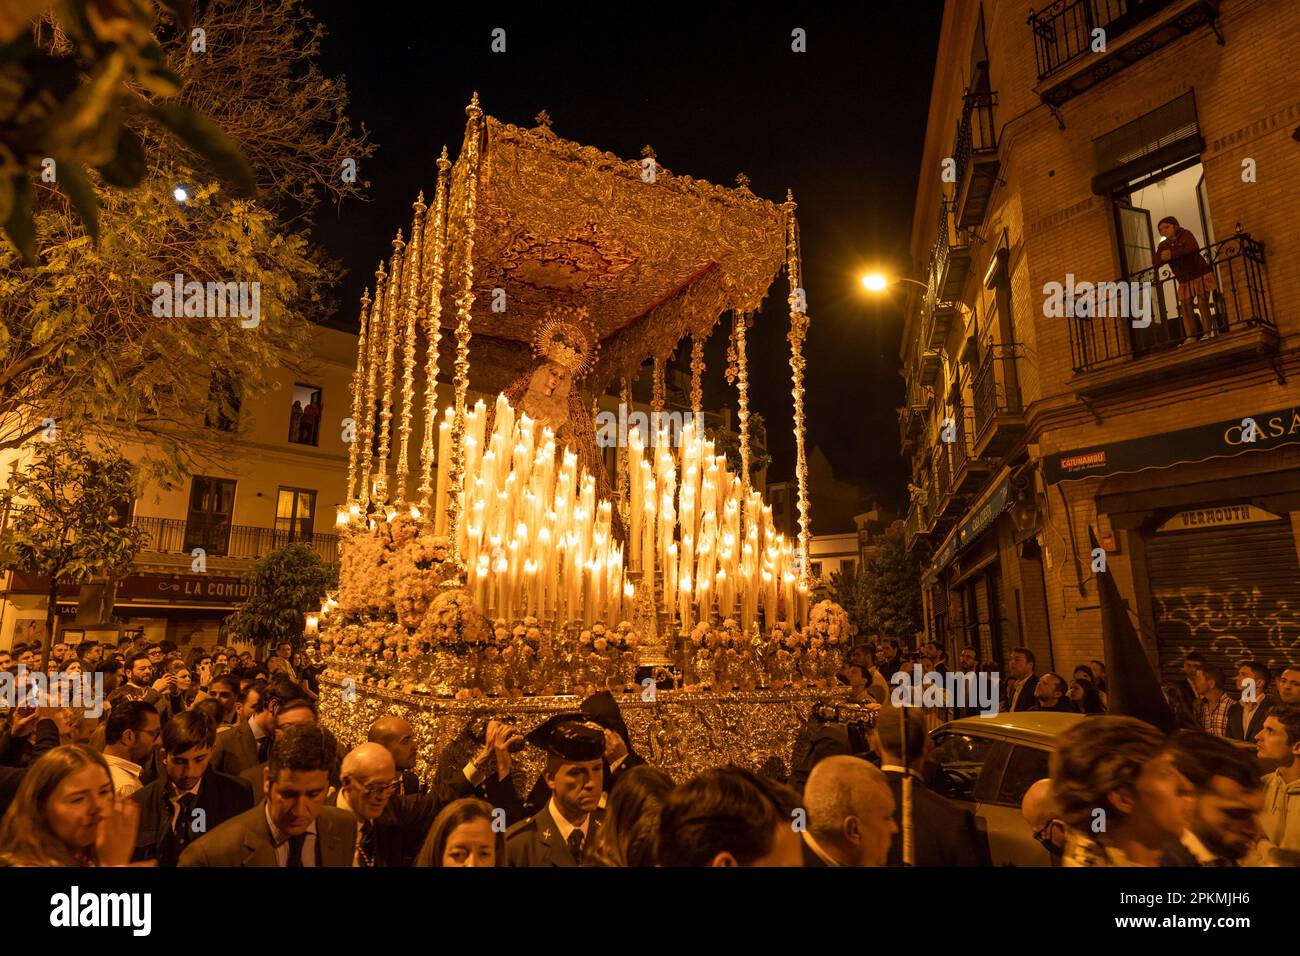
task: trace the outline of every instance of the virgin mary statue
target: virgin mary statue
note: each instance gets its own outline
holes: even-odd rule
[[[504,392],[512,407],[553,432],[557,447],[576,454],[580,473],[584,470],[595,478],[597,499],[614,500],[609,478],[596,441],[596,428],[589,408],[585,407],[578,384],[594,366],[599,349],[597,334],[582,308],[550,311],[534,336],[532,347],[536,365],[516,379]],[[614,508],[613,522],[616,536],[622,537],[618,510]],[[494,423],[489,419],[487,429],[490,434]]]

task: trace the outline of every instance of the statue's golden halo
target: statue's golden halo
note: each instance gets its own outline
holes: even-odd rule
[[[539,359],[550,361],[568,370],[576,380],[582,378],[594,365],[599,349],[599,342],[595,328],[588,318],[586,308],[554,308],[548,310],[534,337],[532,348],[534,355]]]

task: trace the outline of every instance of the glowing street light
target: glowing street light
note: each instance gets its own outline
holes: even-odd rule
[[[181,186],[177,186],[173,191],[173,198],[179,203],[185,203],[189,197],[187,190]]]
[[[914,284],[928,292],[929,286],[925,283],[915,279],[901,276],[890,278],[881,273],[874,272],[863,275],[861,280],[863,285],[869,292],[878,293],[885,291],[891,284],[903,282]]]

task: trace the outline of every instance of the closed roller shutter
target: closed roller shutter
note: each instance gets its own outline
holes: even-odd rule
[[[1147,560],[1162,675],[1168,681],[1182,680],[1182,657],[1194,650],[1206,656],[1207,663],[1223,668],[1230,680],[1240,660],[1255,659],[1274,669],[1284,663],[1300,660],[1300,564],[1289,520],[1282,520],[1241,526],[1154,533],[1147,539]]]
[[[978,632],[970,635],[971,643],[978,648],[983,661],[996,661],[989,624],[991,618],[988,585],[986,573],[981,573],[970,580],[968,585],[974,592],[976,604],[976,619],[974,623],[978,626]]]

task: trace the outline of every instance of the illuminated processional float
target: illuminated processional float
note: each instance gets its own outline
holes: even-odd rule
[[[729,761],[753,765],[787,759],[807,706],[833,686],[848,628],[847,614],[829,601],[810,608],[803,343],[808,327],[794,198],[777,205],[753,195],[742,173],[734,190],[669,172],[647,147],[635,162],[557,137],[543,112],[532,129],[484,116],[475,93],[456,164],[442,150],[432,205],[417,197],[410,232],[398,235],[361,303],[346,503],[337,514],[342,541],[339,585],[322,606],[320,645],[338,693],[322,693],[322,718],[348,744],[362,741],[372,719],[399,712],[417,725],[427,769],[471,717],[490,715],[537,722],[599,689],[616,692],[635,745],[659,764],[686,772]],[[770,509],[751,486],[745,330],[781,269],[787,271],[799,534],[791,541],[776,531]],[[738,468],[702,434],[703,345],[725,316],[729,321],[728,379],[738,389]],[[626,409],[632,382],[651,365],[651,414],[632,415],[611,483],[596,442],[596,399],[615,385]],[[666,363],[690,338],[691,416],[664,416]],[[450,380],[450,402],[440,409],[437,384]]]

